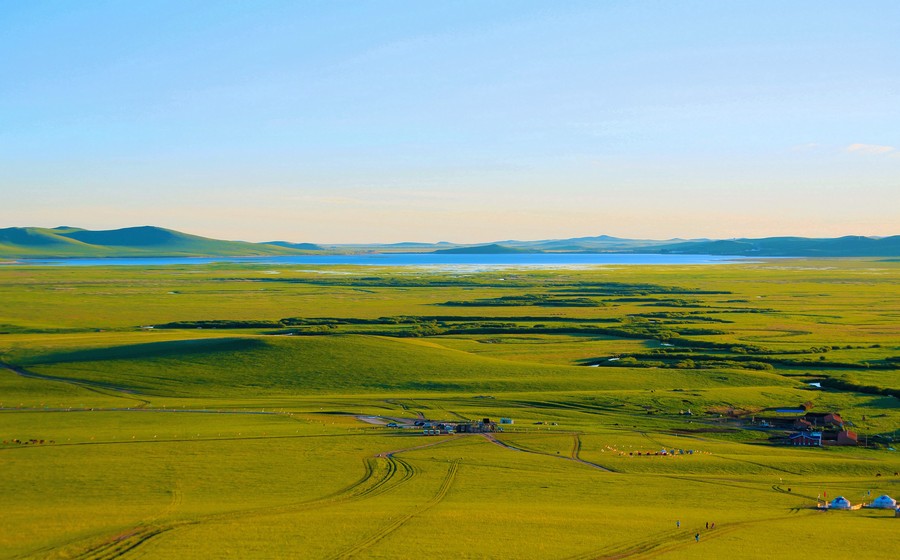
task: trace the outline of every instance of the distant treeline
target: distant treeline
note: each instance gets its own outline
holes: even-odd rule
[[[608,358],[602,361],[591,363],[594,365],[612,367],[668,368],[677,369],[742,369],[766,371],[771,371],[775,368],[769,363],[753,360],[743,361],[718,358],[714,360],[696,360],[688,358],[677,361],[641,360],[634,356],[618,357],[612,361]]]
[[[246,329],[279,328],[286,326],[279,321],[243,320],[199,320],[195,321],[179,321],[156,325],[153,328],[170,329]]]
[[[642,318],[656,320],[662,319],[674,322],[708,322],[729,324],[734,322],[729,320],[713,317],[706,315],[701,312],[651,312],[629,315],[629,317],[636,318]]]
[[[505,296],[493,298],[459,301],[448,301],[439,305],[448,306],[502,307],[512,306],[564,307],[600,307],[606,304],[586,297],[572,298],[561,298],[545,295],[527,294],[519,296]]]
[[[547,317],[470,317],[462,318],[454,316],[392,316],[373,319],[351,318],[285,318],[277,321],[225,320],[180,321],[156,325],[155,328],[189,329],[193,328],[216,329],[293,329],[291,334],[319,334],[338,331],[344,334],[372,334],[400,337],[430,336],[448,334],[573,334],[609,336],[624,338],[665,341],[675,345],[695,348],[729,348],[742,347],[747,351],[758,350],[755,346],[718,343],[681,338],[682,335],[721,335],[729,332],[710,328],[682,328],[677,331],[671,330],[670,325],[654,325],[650,324],[632,325],[600,326],[596,323],[618,322],[614,319],[578,319]],[[380,326],[409,327],[383,330],[376,329],[354,330],[340,327],[367,326]],[[534,324],[521,324],[527,321],[541,321]]]
[[[208,320],[178,321],[155,325],[154,328],[167,329],[186,329],[199,328],[224,329],[285,328],[303,326],[399,325],[411,325],[431,323],[437,323],[447,326],[453,324],[468,324],[472,322],[502,322],[512,328],[516,326],[513,322],[606,323],[618,323],[616,318],[577,318],[534,316],[499,317],[495,316],[470,316],[464,317],[435,315],[437,316],[389,316],[372,319],[358,318],[314,317],[295,317],[276,320]]]
[[[777,355],[774,351],[760,349],[752,354],[748,353],[746,347],[733,346],[728,349],[732,354],[699,354],[679,348],[665,348],[643,353],[630,353],[620,356],[613,362],[609,362],[609,358],[585,361],[589,364],[611,366],[628,365],[632,367],[670,367],[696,369],[726,367],[750,369],[762,369],[771,370],[777,365],[783,366],[822,369],[864,369],[893,370],[900,369],[900,360],[889,358],[879,362],[843,362],[827,360],[822,354],[818,360],[791,358]],[[825,347],[815,347],[805,350],[793,350],[790,354],[819,354],[827,351]]]
[[[895,387],[893,388],[858,384],[845,379],[833,378],[824,378],[819,381],[823,387],[842,390],[860,392],[858,393],[888,396],[898,396],[900,393],[900,388]]]
[[[610,296],[623,295],[677,294],[690,295],[724,295],[733,293],[726,291],[715,291],[686,288],[645,283],[630,283],[608,282],[601,283],[579,282],[577,286],[568,287],[563,289],[554,289],[553,292],[569,294],[580,293],[584,295]]]

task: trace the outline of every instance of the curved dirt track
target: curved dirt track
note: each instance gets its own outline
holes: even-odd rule
[[[419,470],[409,462],[393,455],[404,452],[430,447],[450,441],[457,438],[442,439],[411,448],[388,451],[364,459],[364,474],[360,479],[341,489],[317,499],[271,507],[261,507],[229,512],[210,514],[189,520],[169,522],[159,521],[161,517],[174,513],[181,501],[181,495],[177,488],[173,493],[173,500],[163,512],[141,521],[134,526],[111,535],[76,540],[60,547],[32,551],[28,557],[56,554],[75,560],[110,560],[121,557],[154,538],[167,532],[201,524],[291,513],[327,507],[342,503],[369,499],[394,490],[418,474]],[[399,524],[395,523],[355,546],[361,550],[374,544],[398,528],[409,519],[435,505],[447,492],[458,467],[458,461],[451,466],[452,476],[446,477],[436,500],[432,498],[426,505],[402,518]]]
[[[615,473],[615,471],[601,465],[581,459],[580,457],[581,443],[579,434],[572,434],[574,439],[573,449],[569,456],[556,455],[516,446],[504,441],[497,439],[492,433],[484,433],[483,436],[489,441],[499,446],[510,450],[547,456],[576,462],[595,469],[610,473]]]
[[[460,460],[451,463],[438,491],[430,500],[418,508],[402,516],[377,532],[336,555],[328,560],[342,560],[358,555],[399,529],[412,519],[426,512],[441,502],[448,492],[456,476]]]
[[[727,523],[721,523],[716,529],[707,529],[701,526],[693,527],[683,527],[673,530],[659,532],[647,538],[639,539],[630,542],[603,548],[568,557],[564,560],[610,560],[630,558],[652,558],[677,549],[693,546],[702,546],[706,541],[724,536],[747,526],[765,522],[780,521],[797,518],[797,512],[792,512],[792,515]],[[695,541],[693,534],[701,534],[699,542]],[[812,510],[808,510],[807,515],[816,513]]]

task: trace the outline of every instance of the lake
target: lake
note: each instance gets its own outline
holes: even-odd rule
[[[512,254],[445,254],[423,253],[372,253],[370,254],[279,256],[249,257],[214,257],[210,258],[188,257],[91,258],[45,259],[19,259],[10,264],[57,266],[135,266],[190,265],[218,263],[264,264],[271,265],[347,265],[394,266],[547,267],[605,265],[695,265],[737,262],[748,262],[747,258],[733,256],[653,254],[600,254],[578,253]]]

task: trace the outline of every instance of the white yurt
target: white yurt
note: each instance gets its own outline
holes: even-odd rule
[[[852,507],[850,502],[846,498],[842,496],[838,496],[829,503],[829,509],[839,509],[848,510]]]
[[[873,508],[894,509],[897,507],[897,501],[889,496],[887,495],[881,495],[874,500],[869,506]]]

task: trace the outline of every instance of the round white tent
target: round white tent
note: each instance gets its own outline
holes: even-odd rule
[[[832,500],[829,505],[829,509],[843,509],[848,510],[852,507],[850,502],[844,496],[839,496]]]
[[[881,495],[874,500],[869,506],[873,508],[894,509],[897,507],[897,501],[889,496],[887,495]]]

